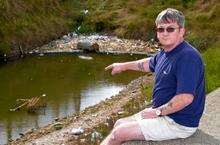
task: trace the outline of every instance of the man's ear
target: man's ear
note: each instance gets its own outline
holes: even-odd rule
[[[185,34],[185,28],[180,28],[180,33],[183,38]]]

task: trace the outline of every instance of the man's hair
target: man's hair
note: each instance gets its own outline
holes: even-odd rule
[[[155,21],[156,25],[156,26],[161,23],[167,23],[176,22],[179,26],[183,28],[185,25],[185,18],[183,14],[183,13],[175,9],[171,8],[168,8],[159,13]]]

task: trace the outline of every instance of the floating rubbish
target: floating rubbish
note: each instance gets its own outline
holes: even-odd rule
[[[46,94],[42,94],[42,97],[46,97]]]
[[[33,112],[37,110],[38,108],[43,107],[46,105],[42,100],[42,97],[40,96],[36,96],[34,97],[33,97],[29,99],[18,99],[15,101],[19,103],[19,104],[18,106],[12,109],[9,110],[12,111],[17,111],[23,108],[27,109],[29,112]]]
[[[63,123],[59,122],[55,122],[57,123],[53,124],[54,129],[59,130],[63,128]]]
[[[80,26],[76,29],[79,30],[81,29],[81,26]]]
[[[44,54],[42,53],[40,53],[39,56],[44,56]]]
[[[81,59],[88,60],[92,60],[93,58],[89,56],[78,55],[80,56],[77,56]]]
[[[86,8],[84,11],[83,11],[85,15],[89,12]]]
[[[38,53],[40,51],[38,50],[34,50],[35,53]]]
[[[78,128],[73,128],[70,133],[70,134],[75,135],[79,135],[84,133],[84,130],[80,127]]]

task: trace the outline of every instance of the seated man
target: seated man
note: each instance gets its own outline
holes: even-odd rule
[[[201,56],[197,50],[187,42],[183,40],[185,31],[184,24],[185,19],[183,14],[179,11],[174,9],[168,8],[160,13],[157,17],[155,22],[157,29],[157,37],[162,46],[162,50],[153,57],[136,61],[121,63],[114,63],[105,68],[107,69],[105,70],[112,69],[112,74],[120,73],[121,71],[132,70],[149,72],[150,71],[155,73],[155,81],[152,99],[152,108],[147,108],[132,116],[120,119],[116,122],[112,131],[100,145],[119,145],[125,141],[134,140],[150,140],[157,141],[180,138],[185,138],[194,134],[197,129],[204,109],[205,99],[205,90],[204,65]]]

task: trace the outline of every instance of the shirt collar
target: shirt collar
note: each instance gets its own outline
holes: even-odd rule
[[[163,50],[166,56],[169,56],[174,54],[180,51],[180,49],[181,51],[184,46],[186,42],[184,41],[182,42],[175,47],[175,48],[170,51],[166,52]]]

